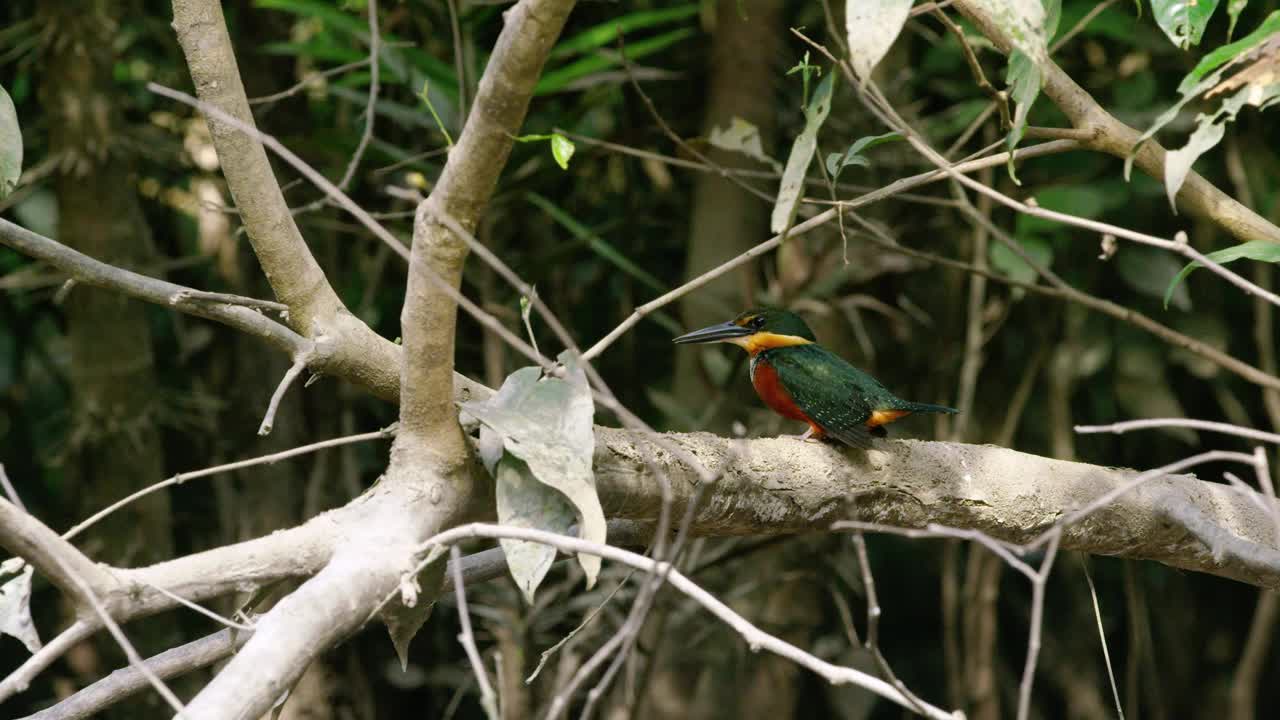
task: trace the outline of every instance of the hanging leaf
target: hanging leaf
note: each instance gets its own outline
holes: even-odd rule
[[[1229,17],[1229,26],[1227,35],[1228,41],[1233,34],[1240,13],[1244,10],[1247,5],[1247,0],[1228,0],[1227,12]]]
[[[782,172],[782,165],[764,153],[759,130],[755,125],[735,115],[726,128],[713,128],[710,134],[708,142],[713,146],[727,151],[736,152],[758,161],[770,165],[776,172]]]
[[[496,394],[487,401],[466,403],[461,407],[501,438],[503,454],[496,461],[497,443],[481,429],[481,458],[495,478],[508,486],[499,490],[503,498],[499,510],[517,523],[554,532],[565,532],[565,503],[572,507],[582,539],[603,544],[606,540],[606,524],[592,472],[594,446],[592,397],[585,373],[574,356],[565,351],[558,358],[565,368],[565,378],[548,377],[540,380],[538,368],[523,368],[510,375]],[[533,552],[504,540],[503,547],[515,549],[516,564],[508,554],[508,565],[521,588],[530,598],[545,571],[546,552]],[[598,556],[578,554],[589,585],[594,584],[601,562]],[[525,474],[519,465],[507,465],[507,456],[523,462],[529,473]]]
[[[1006,78],[1010,99],[1014,104],[1011,129],[1006,139],[1007,150],[1014,150],[1025,134],[1029,112],[1039,94],[1042,83],[1042,75],[1039,62],[1032,58],[1045,56],[1045,44],[1056,32],[1061,14],[1061,0],[1046,0],[1041,7],[1044,16],[1039,43],[1029,42],[1031,54],[1017,47],[1010,52]],[[1010,155],[1007,166],[1010,177],[1016,184],[1022,185],[1016,174],[1013,155]]]
[[[1219,0],[1152,0],[1152,10],[1157,23],[1174,44],[1183,49],[1199,44],[1206,26],[1217,7]]]
[[[1252,241],[1207,254],[1206,258],[1220,265],[1225,265],[1240,259],[1248,259],[1270,263],[1280,263],[1280,244],[1269,241]],[[1167,309],[1174,292],[1181,282],[1193,271],[1204,265],[1198,262],[1192,262],[1183,267],[1169,284],[1164,295],[1164,304]]]
[[[826,167],[834,182],[844,168],[850,165],[869,167],[871,162],[861,153],[879,145],[904,139],[900,133],[895,131],[881,135],[864,137],[857,140],[843,153],[830,153],[826,160]]]
[[[429,618],[442,589],[446,562],[444,558],[445,550],[444,546],[432,546],[425,568],[414,578],[406,580],[407,585],[402,585],[400,596],[383,607],[379,615],[387,628],[401,664],[402,672],[408,670],[408,649],[413,638]]]
[[[2,85],[0,85],[0,199],[7,197],[16,187],[21,174],[23,154],[23,142],[14,104]]]
[[[785,235],[792,225],[804,185],[805,177],[816,150],[817,133],[830,112],[835,74],[830,72],[818,85],[805,111],[806,125],[794,141],[785,169],[771,219],[771,229],[773,233]]]
[[[564,136],[559,133],[553,133],[550,140],[550,144],[553,157],[562,170],[568,170],[569,161],[575,151],[575,147],[574,143]]]
[[[1044,5],[1038,0],[974,0],[973,4],[982,9],[984,15],[991,17],[1010,39],[1014,49],[1020,51],[1036,62],[1040,62],[1047,58],[1045,27],[1048,14]]]
[[[909,15],[913,0],[846,0],[846,28],[851,64],[856,75],[865,84],[876,66],[886,54],[900,33]]]
[[[563,494],[539,482],[525,462],[509,453],[504,453],[494,472],[496,484],[496,506],[499,523],[505,526],[538,529],[566,535],[576,520],[575,508]],[[534,601],[534,593],[551,567],[557,552],[555,548],[544,544],[502,538],[501,543],[512,576],[530,606]],[[481,432],[497,435],[496,431],[483,426]]]
[[[1199,123],[1196,129],[1182,148],[1167,152],[1165,162],[1165,186],[1170,205],[1176,210],[1175,198],[1191,169],[1192,165],[1199,156],[1216,146],[1225,134],[1225,124],[1202,121],[1207,116],[1199,115],[1197,119]]]
[[[9,635],[21,641],[32,654],[43,648],[30,613],[30,604],[33,569],[20,558],[13,558],[0,565],[0,576],[19,573],[0,587],[0,635]]]
[[[1176,213],[1175,198],[1195,160],[1219,141],[1224,133],[1221,125],[1232,120],[1244,106],[1251,105],[1263,110],[1280,98],[1280,82],[1276,79],[1280,71],[1280,10],[1270,14],[1258,28],[1240,40],[1221,47],[1208,54],[1184,77],[1179,86],[1180,99],[1157,118],[1151,127],[1138,139],[1125,164],[1125,178],[1130,177],[1134,155],[1142,145],[1176,117],[1186,104],[1203,96],[1207,99],[1225,96],[1217,110],[1199,114],[1196,119],[1197,127],[1185,147],[1170,153],[1166,160],[1165,175],[1166,192]],[[1233,67],[1237,72],[1230,78],[1224,80],[1224,74]]]

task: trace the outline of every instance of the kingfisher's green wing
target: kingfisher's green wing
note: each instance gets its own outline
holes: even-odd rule
[[[780,382],[797,406],[829,435],[853,447],[866,449],[871,447],[871,432],[865,423],[889,394],[876,380],[858,370],[836,355],[815,344],[806,344],[765,351],[765,359],[775,368]]]

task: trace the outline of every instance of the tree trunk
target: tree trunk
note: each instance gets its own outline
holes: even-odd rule
[[[704,130],[708,136],[712,128],[726,126],[736,116],[758,127],[766,153],[772,148],[775,115],[773,67],[784,27],[781,23],[782,4],[776,0],[722,0],[717,6]],[[689,280],[717,266],[767,238],[769,207],[735,184],[714,173],[700,173],[695,185],[685,276]],[[683,301],[681,310],[687,327],[694,328],[725,320],[725,315],[750,306],[754,292],[756,267],[748,265],[711,282]],[[677,349],[676,396],[690,408],[702,407],[714,392],[699,360],[706,347],[687,346]],[[752,163],[734,153],[712,149],[709,155],[714,162],[727,166],[742,166]]]
[[[40,4],[40,14],[51,35],[45,48],[40,97],[49,114],[50,155],[57,160],[58,240],[95,258],[126,267],[141,266],[152,254],[149,231],[134,190],[134,178],[118,96],[112,78],[114,62],[112,38],[120,8],[108,1],[51,1]],[[156,422],[162,394],[158,392],[151,336],[143,304],[114,292],[76,286],[67,296],[65,312],[68,326],[73,413],[66,458],[71,485],[80,496],[82,517],[164,476],[163,449]],[[107,545],[94,549],[96,558],[130,564],[153,562],[172,557],[169,501],[166,493],[155,493],[113,514],[93,528],[91,537]]]

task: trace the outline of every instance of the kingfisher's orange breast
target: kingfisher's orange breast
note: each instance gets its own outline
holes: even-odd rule
[[[804,421],[816,426],[810,419],[795,403],[790,394],[782,385],[776,370],[768,361],[761,358],[753,358],[751,370],[751,378],[753,386],[760,398],[774,411],[787,418]]]

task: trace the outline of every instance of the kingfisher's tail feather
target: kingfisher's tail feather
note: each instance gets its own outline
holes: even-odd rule
[[[933,404],[904,401],[901,409],[914,413],[927,413],[958,414],[958,410],[950,407]]]

